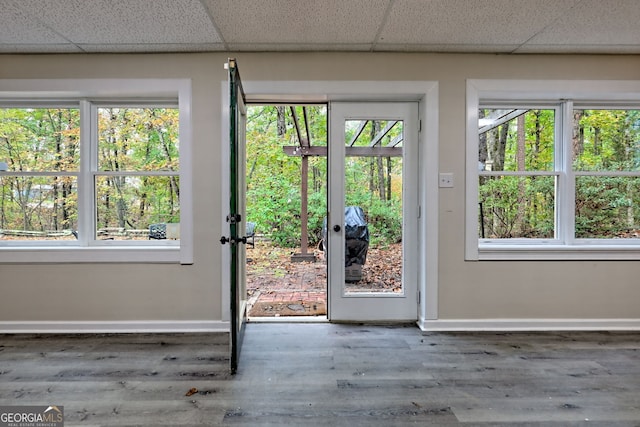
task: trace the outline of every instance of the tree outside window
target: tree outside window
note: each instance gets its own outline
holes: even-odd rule
[[[180,223],[179,150],[179,130],[178,109],[173,107],[119,105],[90,108],[93,120],[81,114],[81,107],[27,108],[0,108],[0,161],[7,163],[7,171],[0,172],[0,241],[9,244],[19,241],[68,241],[72,244],[86,244],[92,241],[113,240],[148,240],[149,226],[154,223]],[[81,120],[98,124],[95,141],[85,136],[81,139]],[[82,236],[83,224],[93,224],[93,236]],[[79,203],[81,196],[94,201],[88,204]]]
[[[522,105],[494,108],[481,106],[478,112],[479,123],[478,168],[478,237],[487,241],[503,239],[560,239],[568,235],[570,240],[595,239],[601,242],[608,239],[632,239],[640,237],[640,109],[583,108],[568,101],[573,109],[551,108],[543,109]],[[570,123],[571,139],[564,135],[561,123]],[[572,212],[560,213],[560,206],[565,203],[575,208]],[[564,111],[571,111],[571,117],[558,117]]]

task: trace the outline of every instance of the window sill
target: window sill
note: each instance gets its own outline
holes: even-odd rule
[[[0,263],[181,263],[181,249],[177,246],[168,247],[148,246],[136,246],[74,247],[50,247],[40,246],[18,247],[14,246],[0,248]]]
[[[640,260],[640,246],[620,245],[591,245],[587,246],[549,245],[480,245],[478,251],[478,260],[482,261],[487,260]]]

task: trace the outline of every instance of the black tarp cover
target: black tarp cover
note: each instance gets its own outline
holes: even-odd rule
[[[349,206],[345,208],[345,220],[344,224],[345,234],[345,268],[354,264],[365,265],[369,242],[369,234],[368,225],[365,219],[365,214],[361,207],[357,206]],[[321,249],[326,252],[327,232],[327,218],[325,217],[323,223],[323,228],[322,232],[323,238]]]
[[[349,206],[345,208],[345,267],[349,267],[353,264],[365,265],[369,241],[369,232],[367,223],[365,217],[364,212],[360,206]]]

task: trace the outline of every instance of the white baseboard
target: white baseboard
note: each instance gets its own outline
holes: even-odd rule
[[[523,331],[640,331],[640,319],[466,319],[432,320],[421,319],[417,322],[421,330],[426,332],[451,331]]]
[[[18,334],[23,333],[162,333],[213,332],[227,333],[231,330],[229,322],[221,321],[0,321],[0,333]]]

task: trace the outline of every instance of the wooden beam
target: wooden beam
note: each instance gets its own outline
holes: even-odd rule
[[[302,135],[298,121],[298,118],[294,106],[291,106],[290,109],[294,123],[298,140],[301,147],[309,147],[310,145],[309,141],[305,139]]]
[[[500,112],[496,118],[491,116],[484,118],[487,120],[491,120],[491,123],[480,128],[478,132],[480,135],[489,131],[501,125],[522,115],[528,112],[528,108],[523,110],[499,110]]]
[[[303,156],[302,159],[301,184],[301,254],[305,256],[308,252],[308,167],[308,156]]]
[[[374,138],[370,143],[370,147],[373,147],[377,145],[382,139],[398,122],[399,121],[390,121],[392,122],[388,122],[384,129],[381,130]]]
[[[397,136],[391,141],[385,146],[387,147],[396,147],[399,143],[403,141],[403,134],[401,134]]]
[[[365,127],[368,122],[367,120],[362,120],[364,121],[361,121],[354,135],[350,141],[347,145],[351,148],[355,143],[356,141],[362,133]]]
[[[345,147],[345,155],[348,157],[401,157],[403,152],[402,147]],[[327,147],[325,146],[302,147],[294,146],[283,146],[283,150],[287,155],[292,156],[304,157],[307,156],[327,156]]]
[[[303,108],[303,115],[305,127],[306,135],[306,145],[309,146],[311,145],[311,137],[310,128],[307,111],[307,107],[303,105],[302,110]]]

